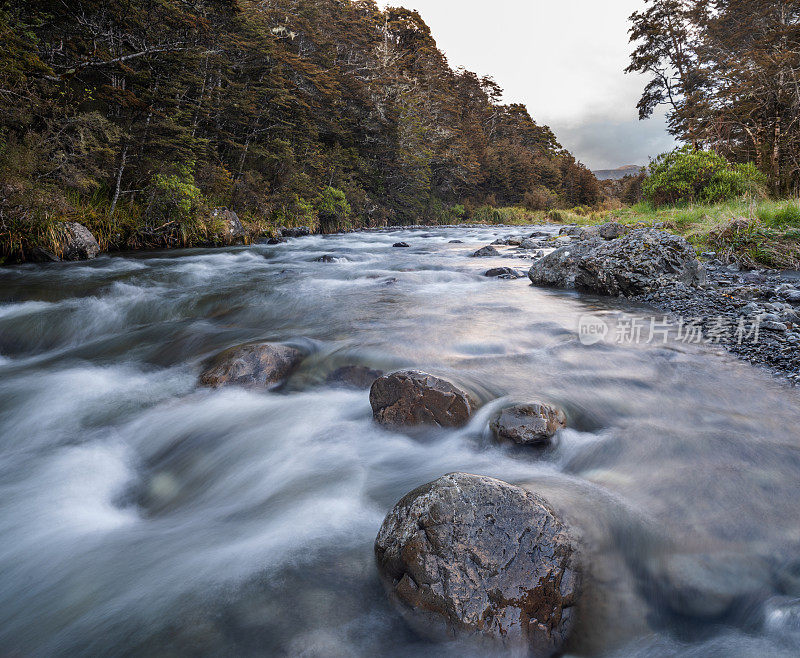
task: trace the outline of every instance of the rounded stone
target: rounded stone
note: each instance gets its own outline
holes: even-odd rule
[[[491,268],[483,275],[487,277],[496,278],[515,279],[520,278],[520,274],[512,268],[506,267],[501,267],[499,268]]]
[[[548,442],[558,430],[566,427],[566,417],[563,410],[545,403],[534,402],[525,404],[519,404],[504,409],[490,422],[490,427],[496,439],[500,441],[509,441],[521,445],[535,445]]]
[[[87,260],[97,257],[100,252],[99,244],[90,231],[84,226],[75,222],[67,222],[62,225],[64,237],[62,244],[62,252],[61,259],[69,261]]]
[[[473,253],[471,257],[488,257],[501,256],[500,252],[493,246],[489,245],[481,248]]]
[[[459,427],[465,425],[478,405],[470,394],[448,381],[420,371],[408,370],[391,373],[379,378],[373,383],[370,392],[370,400],[375,420],[380,424],[397,427],[427,425],[443,427]]]
[[[575,546],[564,524],[541,497],[524,489],[492,478],[453,472],[415,490],[400,500],[385,519],[375,542],[376,563],[387,594],[413,628],[422,635],[437,641],[471,636],[496,642],[506,649],[522,649],[536,655],[552,655],[561,650],[574,623],[574,608],[579,596],[580,578]]]
[[[214,358],[210,366],[201,376],[200,381],[201,385],[216,388],[229,385],[265,388],[279,383],[289,376],[302,360],[304,355],[298,350],[286,345],[270,343],[255,343],[232,348],[221,353]]]

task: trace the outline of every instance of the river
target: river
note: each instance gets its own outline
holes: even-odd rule
[[[795,391],[716,348],[671,340],[584,344],[576,336],[580,317],[588,315],[619,323],[642,311],[624,302],[532,287],[525,278],[509,281],[481,276],[490,266],[528,267],[521,259],[467,257],[502,234],[529,234],[531,228],[456,228],[306,237],[278,245],[104,256],[88,263],[0,268],[0,654],[13,656],[144,655],[464,656],[472,651],[466,644],[432,645],[415,637],[386,601],[373,563],[372,544],[385,514],[405,492],[451,471],[467,471],[529,486],[546,497],[573,527],[584,551],[585,591],[570,651],[582,655],[659,656],[798,655],[800,644],[800,409]],[[367,392],[338,389],[324,383],[331,370],[351,363],[382,369],[419,368],[468,384],[487,403],[466,428],[410,437],[373,424]],[[280,341],[299,346],[311,355],[281,391],[197,388],[202,363],[222,349],[252,340]],[[571,425],[545,450],[514,450],[493,444],[487,436],[488,419],[506,400],[534,397],[562,405]],[[336,255],[336,262],[317,262],[324,254]],[[391,248],[400,239],[409,249]]]

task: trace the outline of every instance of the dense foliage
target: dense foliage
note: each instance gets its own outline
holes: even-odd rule
[[[642,184],[642,194],[646,200],[656,206],[689,202],[710,203],[720,202],[745,196],[763,196],[764,176],[752,163],[731,164],[723,157],[713,152],[700,150],[688,146],[659,156],[652,161],[649,167],[649,175]]]
[[[348,225],[450,220],[483,205],[526,205],[532,209],[595,203],[599,189],[593,175],[560,147],[549,128],[535,124],[523,105],[502,105],[500,88],[490,79],[451,69],[419,14],[403,9],[379,10],[373,0],[34,0],[0,3],[0,30],[4,46],[0,59],[0,157],[2,242],[6,252],[12,236],[45,234],[51,222],[71,216],[87,222],[107,246],[156,243],[168,215],[176,226],[193,222],[208,206],[230,206],[252,225],[321,222],[329,230]]]
[[[800,7],[800,0],[646,0],[646,8],[632,15],[631,39],[637,44],[628,71],[648,73],[651,78],[639,103],[640,117],[647,118],[661,105],[667,106],[670,131],[683,141],[699,148],[708,148],[735,162],[753,162],[768,178],[775,196],[788,195],[800,191]]]

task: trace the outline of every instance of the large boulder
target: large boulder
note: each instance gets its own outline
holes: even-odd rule
[[[219,235],[225,244],[243,244],[247,236],[247,232],[244,228],[237,214],[234,212],[225,208],[216,208],[211,211],[211,217],[214,222],[221,225]]]
[[[478,405],[470,394],[448,381],[420,371],[408,370],[391,373],[379,378],[373,383],[370,392],[370,400],[375,420],[381,424],[394,427],[429,425],[443,427],[459,427],[465,425]]]
[[[596,241],[586,241],[567,245],[559,248],[537,261],[531,268],[528,275],[533,284],[559,288],[575,288],[575,280],[581,260],[600,243]]]
[[[61,259],[69,261],[87,260],[97,257],[100,252],[99,244],[90,231],[84,226],[75,222],[67,222],[62,225],[63,233],[63,240],[61,246]]]
[[[221,353],[214,358],[209,368],[204,371],[200,379],[201,385],[215,388],[231,385],[235,385],[256,388],[266,388],[280,383],[292,373],[304,358],[303,353],[293,347],[272,343],[255,343],[235,347]]]
[[[520,445],[539,445],[548,442],[558,430],[566,427],[566,416],[562,410],[549,404],[537,402],[518,404],[504,409],[492,419],[490,426],[493,434],[498,441],[508,441]]]
[[[638,229],[621,238],[602,244],[582,258],[575,281],[576,288],[602,294],[631,296],[651,291],[668,282],[679,282],[689,285],[705,282],[705,271],[699,262],[691,245],[682,237],[662,231],[650,229]]]
[[[565,526],[541,496],[492,478],[454,472],[415,490],[403,497],[386,517],[375,542],[376,561],[382,582],[391,600],[417,632],[436,641],[466,636],[493,641],[509,650],[547,657],[561,651],[574,623],[573,610],[579,595],[580,577],[574,544]]]
[[[532,266],[528,275],[533,284],[564,288],[572,288],[600,294],[632,296],[654,290],[667,283],[680,282],[689,285],[696,285],[705,282],[705,271],[697,259],[694,250],[684,238],[662,231],[650,229],[640,229],[608,242],[597,239],[586,240],[563,247],[546,256]]]

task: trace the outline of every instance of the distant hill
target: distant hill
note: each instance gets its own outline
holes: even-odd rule
[[[641,172],[646,167],[638,165],[628,165],[610,170],[598,170],[592,171],[598,180],[619,180],[628,175],[635,175]]]

